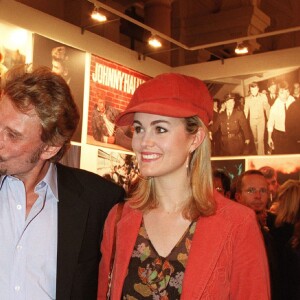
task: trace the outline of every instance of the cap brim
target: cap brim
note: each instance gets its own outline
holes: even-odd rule
[[[198,116],[207,127],[209,121],[209,117],[206,111],[200,109],[196,113],[194,107],[189,107],[187,106],[178,108],[178,103],[173,103],[174,105],[170,103],[162,102],[155,103],[155,105],[150,105],[146,103],[141,103],[131,108],[126,109],[126,110],[118,115],[115,122],[117,126],[121,126],[132,125],[134,120],[134,113],[140,112],[141,113],[146,113],[178,118],[183,118],[195,116]]]
[[[116,125],[120,126],[131,125],[133,124],[134,118],[134,113],[139,112],[144,113],[155,114],[164,116],[181,118],[188,117],[196,115],[194,109],[192,108],[178,109],[177,107],[173,107],[168,103],[169,104],[163,103],[157,103],[154,105],[150,105],[149,107],[149,103],[141,103],[129,109],[127,109],[118,115],[116,119]]]

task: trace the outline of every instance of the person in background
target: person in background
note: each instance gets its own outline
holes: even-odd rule
[[[100,278],[107,278],[106,281],[99,280],[98,299],[107,299],[113,240],[116,240],[110,299],[179,299],[184,300],[213,299],[269,299],[269,286],[268,267],[262,238],[253,211],[226,198],[213,189],[212,174],[210,158],[210,143],[207,127],[212,118],[213,110],[212,99],[205,84],[197,78],[174,73],[160,74],[138,87],[125,111],[120,114],[115,122],[119,125],[134,125],[134,133],[132,143],[137,159],[141,176],[135,189],[126,202],[120,219],[115,228],[115,220],[118,206],[112,209],[106,222],[103,240],[101,245],[102,259],[100,265]]]
[[[287,139],[287,148],[290,154],[299,154],[300,152],[300,131],[298,127],[300,112],[300,103],[299,94],[298,97],[296,97],[294,102],[290,104],[290,105],[286,112],[285,127]]]
[[[113,205],[123,199],[125,193],[121,188],[93,173],[64,166],[58,162],[68,148],[79,119],[79,113],[68,86],[64,79],[47,68],[41,67],[31,70],[27,64],[7,71],[0,99],[0,235],[1,239],[0,256],[0,283],[1,299],[29,299],[48,300],[52,299],[63,300],[69,299],[86,300],[96,299],[97,291],[98,268],[100,257],[99,248],[104,222],[108,212]]]
[[[272,210],[272,205],[276,206],[277,192],[279,186],[277,173],[275,169],[269,166],[264,166],[260,168],[259,169],[259,170],[264,176],[268,184],[269,196],[269,200],[267,206],[268,208]]]
[[[289,88],[289,84],[285,81],[281,81],[278,85],[278,97],[275,101],[270,110],[270,113],[267,125],[268,133],[268,144],[270,148],[274,150],[273,153],[276,154],[287,154],[291,152],[288,148],[289,144],[285,126],[286,118],[286,113],[290,105],[296,100],[290,95]]]
[[[211,136],[211,140],[212,156],[220,155],[220,143],[221,135],[220,130],[218,130]],[[214,98],[213,101],[213,116],[212,123],[217,121],[216,120],[218,119],[219,111],[221,107],[221,104],[219,99]]]
[[[270,80],[268,83],[268,91],[266,95],[267,95],[268,102],[270,107],[272,106],[277,98],[277,85],[275,81],[274,80]]]
[[[250,93],[245,99],[244,112],[245,116],[249,121],[250,127],[253,135],[256,151],[258,155],[265,155],[264,138],[266,126],[266,121],[269,117],[270,106],[269,105],[268,100],[265,94],[259,92],[259,88],[257,82],[250,83]]]
[[[281,185],[278,191],[278,206],[275,212],[276,219],[274,227],[270,228],[270,232],[275,242],[279,256],[280,268],[282,276],[282,280],[284,287],[284,299],[295,300],[300,299],[300,181],[289,179]]]
[[[224,98],[224,102],[225,110],[218,114],[217,118],[214,121],[210,128],[213,137],[216,132],[220,131],[221,136],[220,137],[221,142],[220,145],[220,154],[224,156],[242,155],[244,151],[246,146],[250,144],[250,130],[246,119],[242,111],[237,110],[235,107],[236,100],[235,95],[231,94],[227,94]]]
[[[295,100],[300,100],[300,84],[299,82],[295,82],[293,85],[293,93],[292,97],[293,96]]]
[[[105,143],[112,144],[116,144],[121,146],[127,149],[132,150],[131,146],[132,132],[130,127],[128,126],[117,127],[115,123],[116,118],[120,113],[120,111],[112,106],[107,104],[105,100],[99,98],[94,108],[92,118],[92,133],[95,140]]]
[[[230,176],[223,170],[219,169],[213,171],[213,185],[216,190],[224,196],[228,198],[230,198],[230,194],[231,182]]]
[[[268,199],[268,185],[266,180],[261,172],[257,170],[248,170],[240,175],[237,180],[236,185],[236,201],[241,204],[253,209],[256,214],[258,223],[260,224],[261,231],[263,236],[267,254],[270,271],[271,291],[271,300],[278,300],[282,299],[282,291],[280,277],[278,257],[274,243],[269,233],[269,230],[266,225],[267,208],[266,207]]]
[[[52,71],[57,74],[63,77],[67,84],[70,84],[71,80],[71,77],[69,73],[69,69],[68,66],[69,62],[69,58],[67,54],[66,47],[62,46],[54,47],[51,51],[51,55],[52,61],[51,59],[52,67]]]
[[[4,50],[2,51],[1,47],[0,50],[0,85],[1,83],[1,77],[2,79],[7,71],[7,67],[3,64],[4,60]]]

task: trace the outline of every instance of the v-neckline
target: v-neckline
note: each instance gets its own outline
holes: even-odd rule
[[[190,223],[177,242],[172,248],[168,254],[169,255],[164,256],[160,255],[153,244],[148,234],[144,221],[144,219],[142,219],[142,223],[141,225],[144,229],[146,236],[145,238],[149,241],[149,243],[151,246],[153,250],[158,257],[162,259],[167,260],[171,254],[172,254],[174,250],[181,242],[187,234],[194,223],[196,221],[191,221]]]

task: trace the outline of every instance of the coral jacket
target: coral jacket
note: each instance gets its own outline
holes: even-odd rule
[[[193,238],[183,282],[183,287],[181,300],[210,299],[214,300],[225,299],[248,299],[263,300],[270,299],[269,276],[268,265],[263,240],[253,211],[248,208],[223,197],[216,193],[215,197],[217,205],[216,215],[199,218]],[[136,240],[142,219],[142,212],[131,209],[128,204],[124,205],[122,217],[117,226],[116,250],[111,291],[111,300],[121,300],[123,285],[129,263]],[[101,247],[102,255],[98,285],[98,300],[106,299],[111,249],[112,247],[116,207],[114,207],[107,218]]]

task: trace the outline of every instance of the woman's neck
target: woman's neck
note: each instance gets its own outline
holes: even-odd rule
[[[161,180],[156,178],[154,182],[155,186],[155,193],[159,204],[157,209],[164,212],[168,213],[172,213],[181,211],[189,199],[191,195],[191,189],[189,183],[189,179],[183,180],[179,182],[172,180]]]

